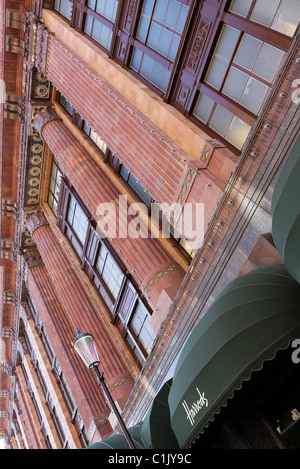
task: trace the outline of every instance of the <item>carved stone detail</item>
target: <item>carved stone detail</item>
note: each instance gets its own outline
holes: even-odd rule
[[[49,37],[53,34],[49,32],[45,26],[41,24],[38,24],[36,31],[36,49],[35,64],[37,69],[45,75],[46,75],[46,71],[47,53]]]
[[[54,108],[49,106],[36,114],[34,117],[33,122],[33,126],[35,130],[38,134],[42,136],[42,133],[44,126],[54,120],[61,120],[61,119],[56,113],[54,109]]]
[[[44,212],[39,211],[34,213],[28,218],[26,222],[26,226],[29,232],[33,235],[34,231],[40,227],[46,225],[48,225],[48,223],[43,213]]]
[[[187,68],[188,68],[195,72],[199,63],[202,51],[204,47],[211,23],[205,20],[201,20],[198,30],[193,43],[190,55],[188,59]]]

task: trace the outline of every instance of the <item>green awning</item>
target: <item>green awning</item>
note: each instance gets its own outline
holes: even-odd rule
[[[101,441],[92,444],[85,449],[130,449],[126,439],[123,433],[118,434],[114,434],[107,438]],[[141,431],[141,423],[127,429],[132,439],[136,449],[145,449]]]
[[[274,190],[272,201],[272,232],[275,245],[284,260],[286,268],[290,274],[300,283],[300,190],[300,136],[299,136],[290,154],[280,175]]]
[[[168,380],[162,387],[156,396],[145,417],[142,424],[142,433],[145,444],[145,448],[152,449],[174,449],[178,448],[178,444],[170,424],[170,415],[168,403],[168,397],[172,381],[173,380]]]
[[[297,282],[291,278],[284,268],[268,266],[256,269],[232,282],[215,301],[193,331],[184,346],[175,370],[172,386],[169,395],[171,425],[181,448],[188,447],[226,403],[236,390],[240,388],[243,381],[249,379],[253,371],[261,369],[264,361],[272,359],[278,349],[287,347],[291,339],[300,337],[300,288]]]
[[[168,396],[172,380],[168,380],[162,387],[154,399],[142,423],[140,423],[128,429],[129,432],[137,449],[178,449],[178,444],[170,424],[170,416],[168,402]],[[114,434],[104,440],[95,443],[89,446],[87,449],[129,449],[129,446],[125,437],[124,434]]]

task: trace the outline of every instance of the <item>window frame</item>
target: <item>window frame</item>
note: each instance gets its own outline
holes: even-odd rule
[[[189,8],[186,19],[180,38],[176,54],[173,61],[156,50],[140,40],[137,36],[144,4],[144,0],[140,2],[133,33],[132,39],[130,42],[130,48],[127,60],[126,61],[126,65],[128,72],[134,76],[166,101],[168,100],[171,91],[179,60],[181,56],[184,44],[189,28],[193,13],[195,2],[194,0],[175,0],[179,3]],[[171,73],[165,91],[161,89],[134,69],[133,69],[131,65],[135,49],[139,50],[142,54],[146,54],[151,59],[155,61],[167,69]],[[147,34],[148,38],[151,27],[154,12],[156,3],[154,4],[152,12]],[[139,68],[140,69],[143,58],[142,56]],[[154,19],[155,24],[159,23]],[[163,23],[159,24],[163,27]]]
[[[259,40],[263,43],[276,48],[286,53],[289,48],[292,39],[276,31],[249,20],[229,11],[230,5],[229,4],[220,21],[207,58],[200,77],[197,81],[197,86],[195,87],[194,96],[190,106],[189,117],[193,123],[202,128],[209,135],[223,143],[236,154],[239,155],[243,147],[240,149],[216,131],[209,126],[210,122],[214,115],[215,108],[219,105],[231,113],[250,127],[249,135],[274,85],[276,78],[276,74],[272,83],[245,69],[234,62],[235,57],[243,38],[247,35]],[[222,92],[228,76],[233,66],[250,77],[255,78],[258,82],[269,87],[269,89],[259,110],[256,114]],[[225,26],[228,26],[238,30],[239,34],[238,40],[232,56],[228,62],[228,66],[221,86],[218,90],[211,85],[206,81],[206,77],[213,60],[218,42]],[[214,104],[207,122],[205,123],[195,115],[199,98],[201,94],[213,100]],[[286,56],[284,54],[277,72],[278,73],[282,67]]]
[[[94,10],[88,6],[88,0],[84,0],[81,2],[76,1],[78,0],[73,0],[73,16],[71,24],[72,27],[79,32],[102,50],[107,53],[110,58],[112,49],[113,51],[116,35],[116,31],[118,26],[119,18],[122,7],[122,2],[119,0],[114,22],[102,15],[96,11],[96,6],[97,0],[95,0],[95,8]],[[85,27],[88,16],[99,22],[106,27],[112,31],[111,41],[109,49],[104,46],[85,31]]]

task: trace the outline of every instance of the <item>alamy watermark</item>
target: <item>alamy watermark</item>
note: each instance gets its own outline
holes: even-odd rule
[[[291,345],[292,348],[295,348],[291,356],[293,363],[297,364],[300,363],[300,339],[294,339]]]
[[[154,203],[152,205],[150,217],[148,214],[148,206],[142,203],[138,203],[128,204],[127,195],[120,195],[116,200],[109,202],[99,204],[96,211],[97,229],[98,235],[102,238],[130,238],[134,239],[141,238],[173,238],[185,240],[189,247],[194,250],[198,249],[203,243],[205,225],[204,224],[204,203],[186,203],[182,205],[175,203],[171,204],[163,203],[159,205]]]

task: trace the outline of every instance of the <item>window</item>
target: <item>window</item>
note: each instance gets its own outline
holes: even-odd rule
[[[83,31],[94,40],[100,44],[103,48],[109,51],[111,46],[113,34],[113,28],[116,18],[118,7],[118,0],[88,0],[86,11],[85,19],[83,27]]]
[[[148,311],[144,305],[140,301],[136,307],[129,323],[127,340],[130,345],[141,363],[143,363],[146,357],[147,357],[151,350],[156,336],[151,327],[149,323],[150,316]]]
[[[64,16],[66,18],[69,20],[71,19],[72,11],[72,2],[68,0],[55,0],[54,7],[54,9]]]
[[[129,333],[129,342],[134,344],[133,350],[136,355],[141,353],[142,361],[138,358],[139,362],[143,363],[149,352],[154,334],[148,322],[152,312],[142,302],[141,298],[142,294],[128,273],[125,267],[106,241],[99,236],[94,222],[89,216],[81,205],[74,191],[69,186],[65,179],[61,177],[61,187],[59,193],[59,199],[57,203],[57,224],[65,235],[81,261],[81,265],[87,276],[98,292],[113,321],[122,332],[124,337]],[[130,334],[128,323],[134,310],[137,314],[131,325]],[[54,161],[53,166],[58,167]]]
[[[86,121],[83,120],[82,129],[86,134],[94,143],[101,151],[104,155],[106,153],[107,147],[106,143],[103,140],[86,122]]]
[[[193,113],[202,123],[240,150],[243,146],[255,121],[255,116],[258,116],[264,104],[285,56],[284,51],[251,35],[245,33],[225,23],[222,28],[220,35],[204,79],[199,88],[200,92]]]
[[[131,63],[131,68],[141,76],[163,92],[166,92],[169,82],[173,65],[175,61],[189,11],[189,7],[175,0],[144,0],[135,42],[134,45]]]
[[[52,166],[50,180],[49,190],[48,197],[48,203],[55,215],[57,215],[58,204],[61,185],[62,176],[62,172],[59,167],[56,161],[54,160],[53,159]]]
[[[88,219],[84,212],[75,198],[72,194],[70,194],[68,207],[66,221],[66,229],[65,233],[73,247],[74,247],[78,255],[81,257],[83,250],[84,245],[88,227]]]
[[[143,202],[149,207],[152,201],[152,198],[148,192],[135,177],[126,167],[124,164],[121,164],[120,171],[120,175],[125,182],[130,186]]]
[[[269,28],[291,37],[294,35],[300,18],[300,4],[298,0],[272,0],[271,2],[268,0],[233,0],[233,1],[230,7],[230,11],[250,20],[258,23]]]
[[[67,111],[71,116],[73,116],[75,112],[74,107],[68,102],[64,96],[60,94],[60,96],[59,101],[62,105]]]
[[[95,271],[94,283],[109,308],[111,312],[113,312],[114,306],[117,298],[118,298],[123,281],[124,275],[122,271],[104,244],[105,243],[101,243],[99,253],[96,260]]]

